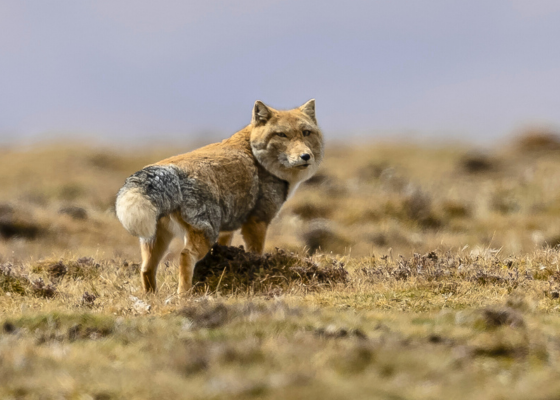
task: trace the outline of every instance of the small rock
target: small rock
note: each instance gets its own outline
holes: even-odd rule
[[[152,306],[148,304],[142,300],[134,296],[130,296],[129,298],[133,303],[133,309],[139,314],[145,314],[149,312]]]

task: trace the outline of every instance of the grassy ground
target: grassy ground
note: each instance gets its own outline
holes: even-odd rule
[[[560,211],[560,147],[554,137],[531,136],[484,153],[460,147],[431,147],[393,144],[330,148],[320,174],[304,186],[286,205],[271,230],[267,244],[268,256],[262,259],[231,249],[217,248],[198,272],[198,284],[190,296],[176,297],[176,264],[171,256],[158,272],[159,293],[145,296],[140,289],[138,244],[120,226],[113,213],[114,195],[126,177],[141,166],[184,149],[149,151],[127,154],[91,147],[49,147],[0,150],[0,398],[246,398],[529,399],[555,399],[560,391],[560,280],[557,217]]]

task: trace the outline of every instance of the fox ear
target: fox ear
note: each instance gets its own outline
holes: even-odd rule
[[[299,109],[307,115],[315,122],[316,122],[315,109],[315,99],[311,99],[299,108]]]
[[[264,125],[267,121],[271,118],[272,114],[271,110],[262,102],[259,100],[257,100],[254,105],[253,112],[252,122],[254,126]]]

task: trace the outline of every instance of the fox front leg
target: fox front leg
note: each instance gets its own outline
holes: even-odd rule
[[[248,251],[253,252],[259,254],[263,253],[268,223],[261,221],[256,218],[252,217],[243,225],[242,224],[241,232],[246,245]]]
[[[229,231],[225,232],[220,232],[219,235],[217,242],[220,245],[226,246],[230,246],[232,242],[234,233],[233,231]]]

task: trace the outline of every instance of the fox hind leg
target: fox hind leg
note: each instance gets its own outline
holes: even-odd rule
[[[180,260],[179,279],[178,294],[184,293],[191,289],[194,271],[197,262],[205,256],[210,249],[211,245],[205,234],[188,226],[187,231],[186,245],[181,253]]]
[[[161,260],[167,251],[168,247],[174,236],[173,232],[169,228],[169,217],[164,217],[159,220],[156,227],[156,233],[152,241],[147,241],[141,238],[140,242],[142,259],[141,275],[143,287],[146,292],[155,292],[157,287],[156,284],[156,280],[157,268]]]

